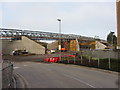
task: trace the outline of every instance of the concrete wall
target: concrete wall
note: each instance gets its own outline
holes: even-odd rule
[[[47,48],[50,50],[59,48],[58,47],[58,41],[54,41],[56,42],[49,43],[47,46]]]
[[[2,53],[5,54],[10,54],[13,50],[18,49],[23,49],[21,50],[25,49],[29,51],[27,52],[38,54],[45,54],[45,47],[44,47],[32,40],[31,40],[28,38],[24,36],[22,36],[22,40],[10,41],[5,40],[1,42],[0,43],[2,43]]]
[[[114,59],[118,59],[119,58],[120,59],[118,56],[119,56],[119,51],[110,51],[96,50],[83,50],[83,55],[86,55],[91,56],[97,58],[98,58],[98,57],[102,59],[106,58],[110,58],[109,57]]]
[[[32,53],[41,54],[45,54],[45,47],[42,46],[34,41],[29,39],[29,38],[22,36],[22,41],[23,45],[25,48],[27,50]]]

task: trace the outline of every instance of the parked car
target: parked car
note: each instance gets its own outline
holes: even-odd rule
[[[28,54],[28,51],[24,50],[15,50],[11,53],[14,55],[19,55]]]
[[[55,54],[55,50],[51,50],[52,55],[54,52]]]

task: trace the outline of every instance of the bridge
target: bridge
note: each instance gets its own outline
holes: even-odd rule
[[[19,40],[21,36],[26,36],[32,39],[33,40],[56,40],[60,39],[69,40],[73,40],[77,38],[79,40],[90,40],[90,41],[95,39],[91,37],[80,36],[82,35],[69,34],[65,34],[53,33],[49,32],[35,31],[27,30],[13,29],[0,28],[0,36],[2,36],[0,39],[10,39],[14,40],[18,39]]]

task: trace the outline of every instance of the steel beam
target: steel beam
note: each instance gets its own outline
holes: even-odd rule
[[[41,40],[46,39],[51,39],[58,40],[59,38],[59,33],[44,32],[38,31],[23,30],[15,29],[10,29],[0,28],[1,32],[0,31],[0,35],[3,37],[1,38],[8,37],[14,38],[22,36],[26,36],[32,39],[40,40],[43,39]],[[67,34],[61,34],[61,39],[74,39],[74,41],[77,37],[77,39],[86,40],[94,40],[94,38],[81,36],[81,35]]]

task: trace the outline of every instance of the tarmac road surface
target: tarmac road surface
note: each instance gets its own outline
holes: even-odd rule
[[[14,65],[14,72],[17,73],[23,77],[28,86],[26,87],[31,88],[118,88],[118,74],[114,73],[105,72],[100,70],[88,68],[82,66],[68,65],[53,63],[49,63],[31,62],[28,61],[24,62],[15,62]]]

